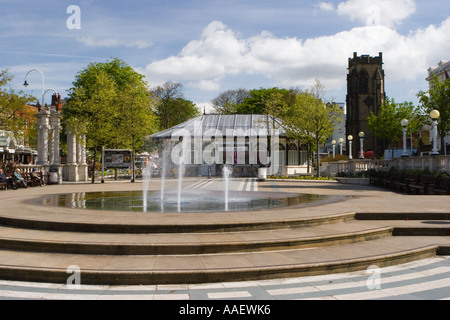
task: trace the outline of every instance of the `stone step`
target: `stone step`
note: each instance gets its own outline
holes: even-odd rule
[[[319,216],[292,218],[280,217],[279,219],[276,214],[269,219],[265,217],[260,219],[245,213],[237,220],[233,214],[223,214],[220,221],[213,219],[208,219],[208,216],[202,216],[202,220],[195,216],[186,214],[181,217],[178,215],[157,217],[149,215],[142,215],[130,216],[125,223],[123,215],[118,215],[118,220],[113,213],[107,217],[99,216],[86,217],[82,215],[74,216],[67,215],[57,216],[52,216],[48,219],[40,219],[38,215],[32,215],[28,218],[24,215],[20,216],[14,215],[0,215],[0,225],[12,227],[45,230],[86,232],[103,233],[187,233],[210,232],[246,231],[280,229],[338,223],[353,220],[356,212],[345,212],[345,213],[321,215]]]
[[[66,283],[72,275],[79,275],[80,284],[138,285],[153,284],[199,283],[262,279],[313,275],[363,270],[372,265],[381,267],[435,256],[441,247],[450,248],[450,240],[447,236],[439,240],[440,245],[436,245],[436,237],[408,237],[407,241],[402,237],[389,237],[371,241],[316,248],[235,253],[179,255],[89,255],[54,253],[22,252],[7,250],[0,250],[0,278],[7,280]]]
[[[0,249],[23,251],[87,254],[127,255],[199,254],[204,253],[236,252],[306,248],[324,246],[371,240],[391,236],[394,228],[387,226],[373,227],[364,222],[350,221],[349,222],[319,226],[257,231],[249,231],[213,233],[162,233],[140,234],[68,232],[37,230],[0,226]]]

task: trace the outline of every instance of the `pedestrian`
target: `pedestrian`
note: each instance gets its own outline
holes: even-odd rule
[[[7,180],[6,176],[3,171],[4,170],[0,169],[0,187],[6,189],[7,187]]]
[[[30,175],[31,175],[32,183],[34,185],[38,184],[42,187],[44,184],[44,182],[41,176],[37,173],[35,168],[33,168],[33,169]]]
[[[27,183],[25,179],[22,176],[19,169],[16,169],[16,170],[13,175],[12,178],[13,185],[13,189],[16,189],[18,184],[24,187],[25,188],[27,188]]]

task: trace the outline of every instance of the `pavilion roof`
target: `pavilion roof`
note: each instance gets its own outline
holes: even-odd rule
[[[180,135],[182,131],[180,130],[186,130],[190,133],[191,137],[201,137],[206,134],[210,136],[216,136],[220,135],[225,136],[232,135],[237,137],[242,136],[252,137],[255,136],[266,136],[273,132],[273,128],[280,130],[279,133],[280,136],[284,134],[281,126],[282,124],[281,120],[273,116],[256,114],[242,114],[228,115],[204,114],[204,115],[197,117],[160,132],[151,135],[150,138],[157,139],[168,139],[175,135]]]

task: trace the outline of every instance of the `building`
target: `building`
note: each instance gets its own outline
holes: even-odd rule
[[[431,86],[432,75],[434,75],[438,77],[440,81],[445,81],[448,77],[449,79],[450,69],[450,61],[440,61],[437,66],[433,67],[430,67],[428,70],[429,76],[425,79],[429,82],[429,86]]]
[[[177,166],[181,161],[185,164],[184,168],[186,176],[197,176],[220,175],[223,166],[228,165],[233,167],[234,176],[257,176],[258,169],[262,166],[268,167],[268,174],[297,174],[308,173],[308,153],[306,145],[295,139],[288,139],[281,129],[281,121],[277,118],[266,115],[245,114],[225,115],[205,115],[200,116],[163,131],[149,136],[149,140],[158,142],[163,146],[161,150],[167,150],[166,156],[162,151],[160,157],[162,162],[169,163],[172,170],[177,170]],[[182,154],[188,157],[182,161],[177,158]],[[184,154],[183,149],[189,151]]]
[[[434,75],[438,77],[441,82],[443,82],[450,78],[450,61],[441,60],[438,64],[437,66],[431,67],[427,70],[429,75],[426,79],[429,84],[430,89],[432,85],[432,75]],[[441,153],[445,154],[449,154],[450,146],[450,136],[447,132],[447,134],[444,138],[444,150],[441,150]],[[441,138],[442,137],[438,136],[437,143],[438,148],[440,148],[441,144]],[[431,133],[430,131],[430,135],[431,137]]]
[[[335,155],[340,154],[341,148],[342,150],[342,154],[346,154],[345,142],[346,138],[346,131],[345,127],[346,123],[346,112],[347,114],[345,103],[337,102],[332,103],[335,104],[343,111],[343,120],[338,126],[333,133],[332,136],[327,139],[324,144],[323,152],[332,155],[333,149],[333,141],[336,141],[335,148]],[[342,147],[341,147],[339,142],[341,138],[343,141]]]
[[[364,150],[374,152],[377,157],[383,155],[384,147],[381,140],[370,133],[368,129],[368,118],[372,112],[377,116],[380,108],[383,105],[386,97],[385,92],[385,76],[383,68],[383,61],[381,51],[377,57],[372,57],[368,55],[357,56],[355,51],[353,57],[348,59],[347,91],[346,104],[347,108],[346,129],[346,136],[352,135],[355,142],[359,141],[359,133],[364,131]],[[352,154],[357,156],[359,148],[359,143],[353,143],[352,148]]]

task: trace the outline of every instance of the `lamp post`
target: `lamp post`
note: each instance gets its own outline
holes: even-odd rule
[[[332,140],[333,154],[333,158],[335,158],[335,152],[336,144],[336,140]]]
[[[29,85],[27,81],[27,77],[31,72],[35,71],[40,73],[42,81],[42,95],[41,106],[44,106],[44,98],[45,94],[44,89],[44,76],[42,72],[38,69],[32,69],[26,74],[24,83],[23,84],[26,88]]]
[[[403,150],[402,157],[409,157],[409,155],[407,151],[407,142],[406,138],[407,130],[408,123],[409,123],[407,119],[403,119],[401,122],[401,124],[403,128]]]
[[[347,138],[349,142],[349,160],[350,160],[354,159],[352,157],[352,144],[353,136],[351,135],[350,134]]]
[[[30,69],[32,70],[28,71],[25,77],[25,82],[24,80],[23,86],[28,87],[29,85],[29,83],[27,81],[27,77],[30,73],[34,71],[40,73],[42,81],[42,90],[41,95],[42,93],[41,102],[41,107],[44,107],[45,101],[45,94],[49,91],[53,91],[56,95],[57,91],[51,88],[50,88],[44,91],[44,74],[38,69]]]
[[[344,139],[342,138],[339,139],[340,151],[340,155],[344,154],[343,153],[343,145]]]
[[[440,114],[438,110],[433,110],[432,112],[431,110],[430,116],[433,121],[432,125],[433,129],[433,147],[431,155],[439,155],[437,144],[437,126],[438,124],[437,119],[439,118]]]
[[[359,159],[364,159],[363,146],[364,134],[365,136],[364,132],[361,131],[359,134],[360,140],[360,152]]]

